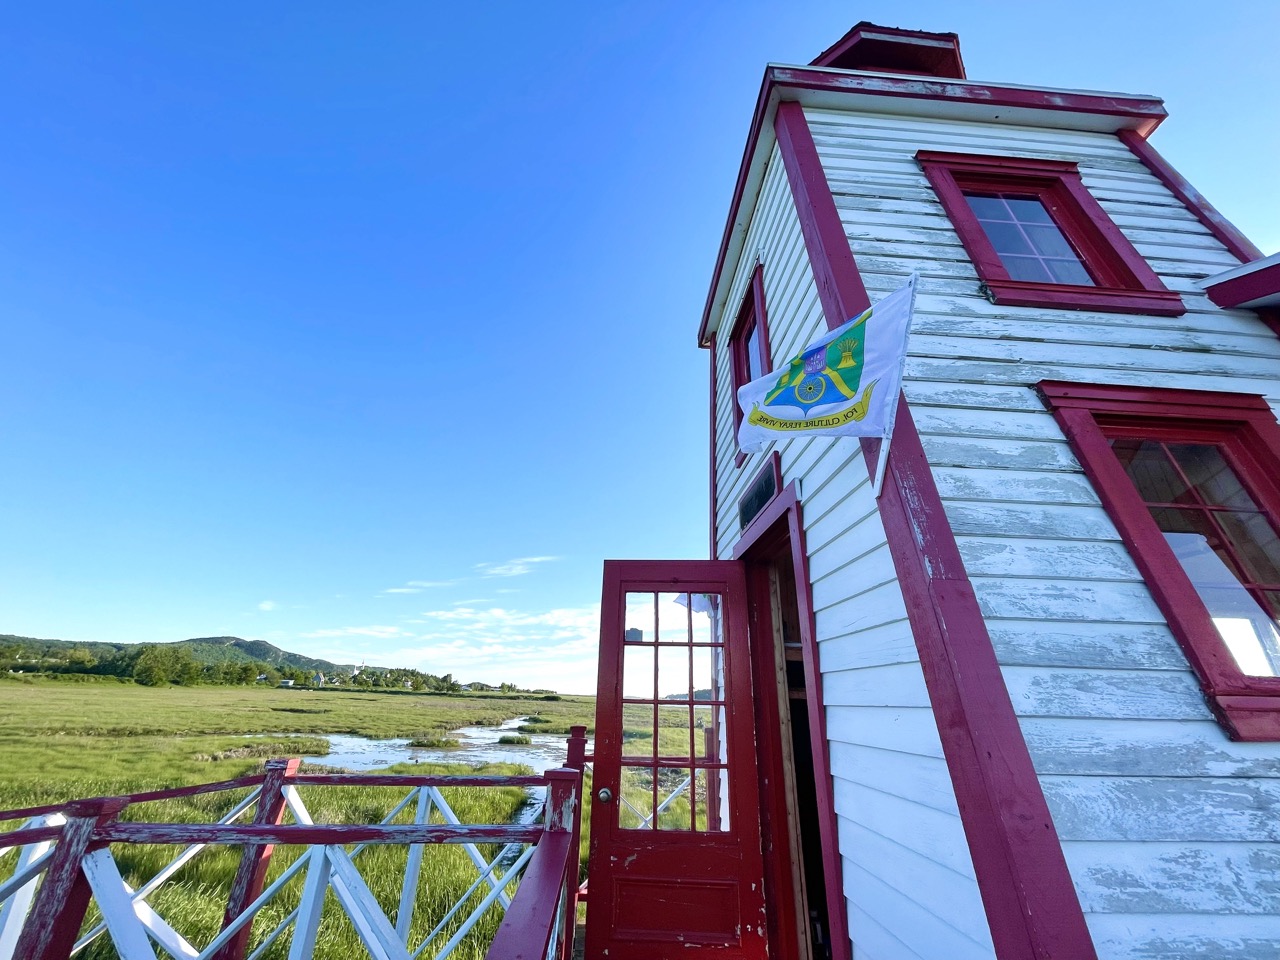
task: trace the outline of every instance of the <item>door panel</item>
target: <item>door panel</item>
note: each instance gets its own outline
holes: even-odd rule
[[[591,822],[590,891],[586,938],[586,957],[619,960],[689,957],[689,945],[700,944],[727,958],[760,958],[767,954],[744,566],[738,561],[610,561],[605,564]]]

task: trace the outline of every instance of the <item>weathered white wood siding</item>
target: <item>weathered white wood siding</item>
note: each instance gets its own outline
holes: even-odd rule
[[[808,110],[807,114],[858,264],[873,300],[895,289],[913,268],[921,275],[905,388],[1058,829],[1101,958],[1275,958],[1280,951],[1280,750],[1271,744],[1232,744],[1212,719],[1187,663],[1056,424],[1032,389],[1041,378],[1247,392],[1280,399],[1280,342],[1250,311],[1220,311],[1193,283],[1238,261],[1111,135]],[[1169,288],[1181,293],[1189,312],[1178,318],[993,306],[977,293],[977,274],[912,155],[922,149],[1077,161],[1085,184]]]
[[[904,960],[945,957],[955,960],[989,960],[994,952],[898,583],[856,441],[795,441],[780,445],[784,480],[801,479],[836,811],[851,935],[858,960]],[[777,365],[826,329],[782,162],[774,150],[726,310],[717,354],[716,451],[718,556],[727,557],[739,536],[736,502],[765,459],[757,454],[736,468],[727,331],[736,314],[758,255],[763,265],[771,353]]]

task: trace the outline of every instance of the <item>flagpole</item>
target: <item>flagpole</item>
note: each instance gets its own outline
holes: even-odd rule
[[[898,395],[893,399],[888,416],[884,434],[879,447],[877,463],[873,481],[873,497],[878,499],[882,491],[892,437],[895,425],[898,405],[903,395],[901,386],[905,373],[905,365],[911,325],[914,314],[914,303],[918,273],[913,271],[908,280],[911,292],[899,363],[899,368],[897,381],[899,386]]]

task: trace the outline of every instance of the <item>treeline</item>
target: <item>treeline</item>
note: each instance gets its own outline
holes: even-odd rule
[[[261,662],[232,662],[202,663],[184,646],[173,644],[146,644],[127,648],[100,658],[87,648],[73,648],[57,657],[33,657],[19,645],[0,645],[0,671],[92,675],[130,679],[145,686],[210,684],[217,685],[255,685],[277,686],[284,682],[301,687],[320,687],[402,689],[433,692],[460,692],[463,686],[450,675],[437,676],[406,668],[385,669],[364,667],[355,672],[343,671],[329,674]]]

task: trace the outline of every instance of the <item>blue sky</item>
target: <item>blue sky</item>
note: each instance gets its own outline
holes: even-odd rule
[[[567,690],[592,689],[600,565],[605,557],[706,557],[706,355],[693,341],[764,63],[808,61],[858,20],[958,33],[972,79],[1159,94],[1173,114],[1152,142],[1267,254],[1280,249],[1280,135],[1269,90],[1280,7],[1268,2],[1184,3],[867,3],[659,2],[639,3],[313,4],[23,4],[0,13],[0,102],[7,142],[0,156],[0,558],[0,632],[84,640],[159,642],[220,634],[259,638],[308,654]]]

